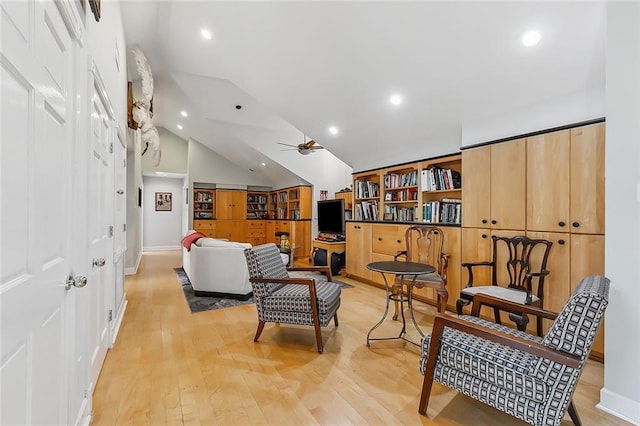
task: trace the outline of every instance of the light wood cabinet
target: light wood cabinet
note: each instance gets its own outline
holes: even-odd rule
[[[348,276],[352,275],[358,277],[363,278],[367,280],[371,280],[371,271],[366,268],[366,265],[371,262],[372,246],[372,225],[367,223],[355,222],[348,222],[346,225],[346,271]]]
[[[247,203],[247,192],[243,190],[236,190],[216,189],[216,207],[215,209],[216,213],[215,217],[219,220],[224,220],[228,219],[235,220],[246,219]]]
[[[246,220],[216,220],[216,238],[224,238],[230,241],[239,242],[246,242],[246,228],[245,230]]]
[[[463,200],[462,262],[484,260],[491,258],[489,234],[508,236],[524,234],[531,238],[545,239],[553,242],[547,265],[550,274],[545,280],[544,308],[557,312],[563,307],[577,285],[585,276],[604,273],[604,143],[605,123],[596,123],[532,136],[463,151]],[[601,327],[592,351],[594,357],[602,359],[604,350]],[[489,282],[490,277],[476,269],[474,276],[476,282]],[[499,210],[508,212],[510,208],[512,217],[508,219],[500,218]],[[466,284],[468,275],[465,267],[462,271],[462,285]],[[486,308],[480,313],[493,319],[493,313]],[[521,221],[522,206],[526,206],[525,222]],[[528,327],[529,332],[536,332],[533,320]],[[497,164],[508,165],[496,173]],[[542,254],[532,253],[533,261]],[[496,189],[500,182],[506,182],[501,189]],[[552,321],[545,321],[545,331]],[[526,194],[526,200],[519,195]],[[497,207],[501,199],[503,204]]]
[[[464,150],[462,156],[463,171],[462,176],[462,223],[464,227],[500,229],[525,229],[526,219],[526,139],[518,139],[511,141]]]
[[[604,259],[605,247],[605,239],[604,235],[591,235],[571,234],[571,291],[575,289],[581,280],[585,277],[592,275],[604,275],[605,269]],[[601,324],[592,348],[592,355],[599,359],[604,359],[604,324]]]
[[[195,219],[193,221],[193,229],[196,231],[201,233],[207,237],[215,237],[216,228],[216,224],[215,220]]]
[[[246,220],[246,242],[250,243],[253,246],[264,244],[266,241],[266,236],[265,231],[266,225],[264,220]]]
[[[604,234],[605,204],[605,181],[604,177],[605,145],[605,123],[600,123],[572,129],[571,136],[570,181],[571,186],[570,209],[571,232],[583,234]]]
[[[527,229],[536,231],[565,232],[587,234],[604,234],[604,123],[590,125],[548,133],[527,138]]]

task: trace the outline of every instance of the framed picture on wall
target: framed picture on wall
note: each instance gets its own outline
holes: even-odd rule
[[[166,192],[155,192],[155,211],[172,211],[172,193]]]

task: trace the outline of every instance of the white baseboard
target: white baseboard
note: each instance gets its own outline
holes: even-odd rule
[[[603,388],[600,392],[600,402],[595,406],[599,409],[622,419],[636,425],[640,425],[640,402],[636,401]]]
[[[134,275],[136,274],[142,258],[142,251],[140,251],[136,260],[136,262],[134,267],[127,268],[126,267],[124,271],[125,275]]]
[[[179,245],[163,246],[159,246],[143,247],[143,251],[147,252],[158,251],[163,251],[176,250],[181,249],[182,246],[178,244]]]
[[[120,328],[122,324],[125,312],[128,305],[128,301],[126,297],[126,292],[123,296],[122,302],[119,307],[117,316],[113,320],[111,348],[114,345]]]

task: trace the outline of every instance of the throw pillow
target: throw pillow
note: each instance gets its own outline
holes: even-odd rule
[[[188,251],[190,251],[191,245],[193,243],[199,239],[205,237],[205,235],[199,232],[195,232],[189,234],[182,238],[181,243],[184,248]]]

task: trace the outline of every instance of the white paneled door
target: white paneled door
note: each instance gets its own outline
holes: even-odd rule
[[[74,235],[72,195],[73,103],[73,61],[72,40],[54,2],[1,1],[0,6],[1,48],[0,52],[1,116],[0,161],[1,221],[0,282],[1,341],[0,376],[0,425],[68,424],[69,364],[67,342],[74,340],[73,329],[67,326],[70,302],[74,292],[83,291],[73,285],[66,290],[67,277],[76,284],[84,281],[72,271],[72,247]]]
[[[88,325],[89,383],[89,393],[93,392],[102,365],[111,341],[109,325],[110,317],[109,312],[113,310],[113,303],[111,283],[113,279],[113,238],[114,232],[113,223],[113,149],[115,138],[114,113],[105,88],[95,64],[90,69],[89,83],[90,115],[89,140],[90,149],[89,158],[88,218],[89,250],[91,268],[88,277],[91,283],[90,292]]]

